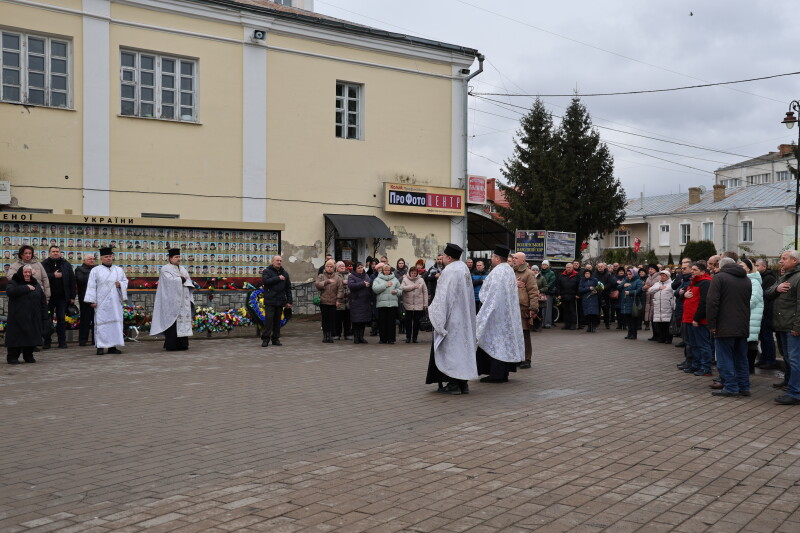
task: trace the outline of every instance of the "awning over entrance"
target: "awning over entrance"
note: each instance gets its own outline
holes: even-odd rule
[[[356,239],[360,238],[383,239],[391,239],[393,236],[386,224],[381,220],[375,216],[361,215],[324,214],[324,216],[335,228],[340,239]]]
[[[493,250],[497,244],[503,244],[510,247],[513,251],[515,241],[514,234],[486,214],[481,211],[474,210],[471,208],[468,212],[468,246],[470,251],[480,251]]]

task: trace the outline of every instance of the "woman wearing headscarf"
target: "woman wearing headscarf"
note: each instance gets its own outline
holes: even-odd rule
[[[748,258],[744,258],[738,263],[745,271],[751,282],[752,289],[750,301],[750,321],[748,341],[748,354],[749,374],[755,374],[755,363],[759,354],[758,345],[762,318],[765,304],[763,295],[761,274],[755,269],[753,264]]]
[[[641,299],[642,289],[644,284],[639,275],[638,269],[631,267],[626,270],[626,277],[620,287],[622,299],[620,311],[621,310],[624,320],[628,327],[628,333],[625,339],[637,340],[637,330],[641,320],[641,316],[634,316],[634,309],[635,305],[641,306]]]
[[[343,299],[343,284],[342,279],[335,270],[335,262],[331,259],[326,262],[323,272],[318,275],[315,285],[320,292],[320,306],[322,315],[323,343],[333,343],[333,334],[336,324],[336,311],[338,303]]]
[[[50,328],[46,298],[42,287],[33,274],[33,266],[26,264],[12,276],[7,285],[6,292],[8,299],[8,322],[5,334],[5,344],[7,348],[7,364],[19,364],[19,357],[22,353],[25,363],[36,363],[33,356],[34,348],[42,342],[42,336],[46,327]]]
[[[644,280],[643,292],[645,293],[645,299],[644,314],[643,318],[645,326],[645,330],[649,330],[652,319],[653,312],[652,307],[652,295],[648,290],[660,280],[659,271],[656,264],[649,264],[647,267],[647,274]],[[655,333],[653,333],[649,340],[655,340]]]
[[[50,298],[50,290],[49,279],[43,265],[39,261],[35,256],[34,252],[34,248],[28,245],[24,245],[19,248],[16,261],[12,263],[7,274],[8,278],[12,278],[23,266],[28,265],[32,267],[32,275],[37,281],[42,288],[47,300]]]
[[[347,281],[350,274],[344,262],[338,261],[335,266],[335,270],[342,280],[343,294],[342,299],[337,301],[335,334],[336,340],[341,340],[343,335],[345,340],[351,340],[352,337],[350,312],[349,307],[349,287]]]
[[[627,325],[624,316],[621,312],[622,292],[619,288],[625,283],[626,277],[625,267],[621,266],[617,269],[615,277],[616,287],[615,291],[612,291],[611,300],[617,319],[617,325],[616,329],[626,329]],[[616,291],[616,298],[614,294]]]
[[[399,284],[402,284],[404,278],[408,273],[408,268],[404,259],[402,257],[396,261],[396,266],[393,273],[397,279]],[[405,333],[405,310],[402,295],[399,295],[398,302],[397,316],[398,318],[398,330],[401,334]]]
[[[402,293],[402,288],[393,274],[390,264],[383,264],[382,271],[375,279],[372,286],[373,290],[377,297],[376,305],[378,312],[378,325],[380,337],[380,344],[394,344],[396,339],[396,332],[395,323],[398,304],[398,298]]]
[[[369,343],[364,337],[365,327],[372,321],[372,305],[373,293],[371,289],[372,282],[365,269],[363,264],[359,262],[356,265],[354,270],[347,279],[347,283],[349,291],[349,303],[350,319],[353,325],[353,339],[355,344],[364,343]]]
[[[651,301],[651,307],[653,331],[653,338],[649,339],[656,342],[672,344],[672,336],[670,333],[670,325],[672,318],[674,307],[674,293],[671,282],[669,270],[664,270],[658,273],[659,280],[652,285],[648,290],[648,295]]]
[[[600,310],[599,301],[599,297],[597,293],[597,280],[592,275],[592,271],[588,269],[584,269],[582,278],[579,282],[578,293],[580,297],[585,322],[587,325],[586,333],[592,333],[596,332],[596,327],[599,322],[599,314]]]

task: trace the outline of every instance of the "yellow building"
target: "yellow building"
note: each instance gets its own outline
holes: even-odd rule
[[[425,186],[461,189],[466,172],[465,144],[466,84],[477,50],[381,31],[264,0],[0,0],[0,31],[2,38],[0,101],[0,181],[9,181],[12,198],[1,214],[35,212],[43,223],[58,217],[106,216],[121,220],[158,218],[153,226],[170,226],[168,218],[196,221],[207,227],[280,230],[283,261],[297,280],[309,278],[327,250],[339,258],[363,261],[366,255],[385,251],[391,259],[432,258],[446,241],[463,242],[464,198],[443,205],[386,205],[393,184],[410,187],[427,199],[458,196],[459,190],[425,190]]]

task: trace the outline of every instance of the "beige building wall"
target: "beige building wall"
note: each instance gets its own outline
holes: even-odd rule
[[[77,106],[73,109],[61,109],[5,104],[0,103],[0,180],[11,181],[14,195],[23,208],[46,209],[56,206],[72,209],[77,213],[82,207],[82,116]],[[77,81],[82,75],[82,49],[79,38],[82,32],[82,17],[13,4],[0,1],[0,29],[51,37],[58,37],[72,40],[71,52],[73,61],[70,80],[72,87],[72,102],[79,102],[82,98],[81,84]],[[80,9],[81,0],[66,0],[60,4],[73,9]]]
[[[0,2],[0,27],[63,37],[71,41],[71,110],[0,103],[0,124],[14,126],[0,128],[0,178],[9,180],[20,207],[84,214],[140,217],[142,213],[178,214],[182,219],[284,223],[283,245],[289,268],[303,276],[312,272],[325,251],[325,213],[373,215],[383,220],[396,237],[381,246],[393,262],[399,257],[432,259],[451,238],[457,226],[449,217],[387,213],[383,209],[383,182],[406,182],[450,188],[461,172],[453,148],[464,142],[460,127],[462,110],[455,97],[463,81],[453,72],[469,66],[473,58],[382,40],[336,34],[333,29],[320,30],[319,38],[308,38],[315,28],[251,13],[242,18],[237,11],[192,2],[164,4],[159,6],[111,3],[104,0],[51,0],[55,11]],[[120,116],[120,48],[198,60],[198,124]],[[363,139],[357,140],[336,139],[334,121],[336,81],[363,84]],[[84,42],[91,38],[93,43],[107,42],[107,72],[83,68],[85,58],[98,58]],[[87,83],[108,84],[107,109],[85,99]],[[253,27],[268,30],[264,43],[251,39]],[[255,86],[252,67],[265,72],[265,84]],[[109,188],[110,192],[83,192],[82,187]],[[246,148],[249,139],[260,140],[256,150]],[[107,134],[97,134],[91,123],[107,128]],[[81,8],[102,16],[82,17]],[[94,34],[86,35],[87,19]],[[33,190],[22,186],[53,187]]]

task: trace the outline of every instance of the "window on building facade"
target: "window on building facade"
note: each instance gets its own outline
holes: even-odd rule
[[[65,40],[13,32],[1,31],[0,36],[0,46],[2,50],[0,57],[0,71],[2,72],[0,88],[0,101],[32,105],[65,108],[70,106],[70,87],[69,42]]]
[[[337,82],[336,87],[336,123],[335,127],[336,137],[348,139],[362,139],[361,127],[362,123],[362,94],[363,86],[357,84]]]
[[[630,247],[630,230],[616,230],[614,233],[614,248],[626,248]]]
[[[725,185],[726,188],[730,188],[741,187],[742,183],[741,179],[739,178],[729,178],[731,179],[726,179],[720,180],[720,184]]]
[[[683,245],[687,244],[690,240],[691,230],[691,223],[681,223],[680,226],[680,244]]]
[[[121,82],[121,115],[192,122],[197,121],[197,62],[193,60],[164,56],[122,49],[120,78]]]
[[[747,185],[754,185],[761,184],[769,182],[769,174],[765,174],[751,175],[746,177],[746,181]]]
[[[669,246],[670,236],[670,224],[660,224],[659,227],[659,246]]]
[[[713,222],[705,222],[702,224],[703,240],[714,241],[714,226]]]
[[[742,221],[741,230],[741,242],[753,242],[753,230],[752,221]]]
[[[790,178],[790,173],[787,169],[787,171],[777,171],[776,174],[776,181],[788,181]]]

